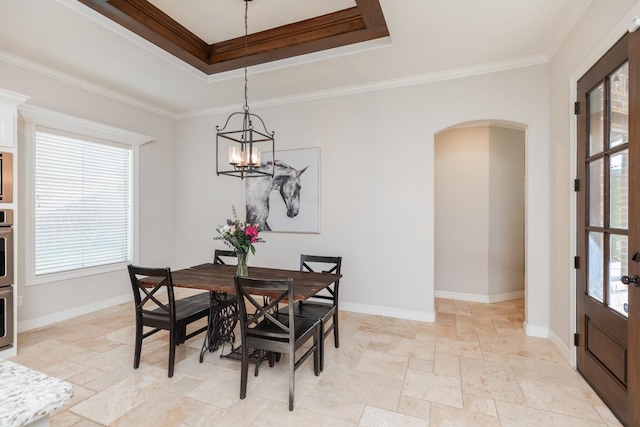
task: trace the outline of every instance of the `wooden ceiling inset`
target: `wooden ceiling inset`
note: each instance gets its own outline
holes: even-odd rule
[[[250,66],[389,36],[389,32],[378,0],[355,0],[357,6],[340,11],[248,35],[248,51],[247,64]],[[135,33],[187,63],[209,75],[244,67],[244,36],[209,45],[186,28],[146,0],[77,0]]]

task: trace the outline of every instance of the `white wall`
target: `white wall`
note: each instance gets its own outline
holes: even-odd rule
[[[525,258],[524,224],[525,206],[524,194],[525,132],[521,130],[490,126],[489,173],[490,173],[489,204],[489,295],[496,299],[508,299],[524,290]]]
[[[547,332],[549,313],[549,215],[548,66],[542,65],[477,76],[266,107],[256,111],[276,133],[277,148],[321,147],[321,233],[316,235],[268,233],[249,263],[296,268],[299,252],[338,254],[344,256],[343,307],[353,310],[428,320],[434,320],[434,134],[456,124],[480,120],[503,120],[527,125],[527,264],[537,266],[527,271],[527,332],[543,336]],[[156,137],[156,141],[141,148],[141,263],[180,267],[211,259],[212,249],[221,245],[214,240],[216,227],[231,215],[232,203],[243,212],[244,186],[239,180],[214,176],[215,124],[222,124],[228,114],[182,120],[176,127],[172,121],[8,64],[0,64],[0,78],[3,88],[30,96],[30,104]],[[129,292],[125,272],[18,289],[24,300],[19,319],[25,323],[127,296]]]
[[[521,297],[524,290],[524,162],[525,139],[524,131],[494,126],[485,125],[450,129],[436,136],[435,145],[436,196],[435,201],[435,282],[436,296],[474,301],[489,302],[506,300]]]
[[[575,297],[575,278],[572,266],[575,253],[575,196],[572,190],[575,173],[575,120],[572,112],[575,95],[576,82],[627,30],[634,16],[640,15],[640,3],[635,0],[618,0],[614,2],[603,0],[593,0],[588,8],[549,64],[550,86],[550,139],[551,143],[550,196],[551,222],[550,269],[550,325],[554,342],[568,357],[574,348],[570,345],[575,323],[574,301]]]
[[[321,233],[316,235],[264,233],[266,243],[258,245],[258,254],[248,260],[250,265],[269,265],[296,268],[300,252],[338,254],[344,256],[341,298],[345,309],[425,319],[434,318],[434,134],[459,123],[480,120],[504,120],[528,126],[527,143],[527,264],[537,266],[527,272],[528,332],[545,335],[548,325],[548,188],[548,96],[547,67],[542,65],[492,74],[268,107],[254,109],[276,133],[277,149],[321,147]],[[176,263],[183,266],[208,260],[220,242],[213,241],[215,227],[231,216],[231,203],[243,208],[244,188],[241,180],[214,176],[215,125],[224,123],[227,114],[182,120],[177,131],[181,149],[176,152],[177,248]]]
[[[489,269],[490,177],[490,130],[489,126],[450,129],[436,136],[435,141],[435,290],[445,293],[445,297],[476,300],[490,295]]]
[[[173,204],[174,186],[174,149],[175,121],[146,112],[106,97],[100,96],[42,75],[0,62],[0,87],[29,96],[28,104],[154,137],[155,141],[140,147],[140,264],[170,265],[174,262],[175,220]],[[131,298],[131,289],[126,269],[116,272],[34,286],[25,286],[24,263],[25,245],[23,227],[18,237],[19,253],[18,295],[22,296],[23,305],[18,308],[19,330],[32,328]],[[18,187],[21,195],[18,222],[24,224],[24,174],[24,132],[20,131],[18,141],[20,156]]]

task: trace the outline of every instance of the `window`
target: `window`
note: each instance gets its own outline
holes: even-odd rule
[[[34,204],[35,212],[35,276],[127,262],[132,261],[132,178],[131,147],[103,144],[42,131],[36,129],[35,150]]]
[[[27,284],[37,284],[121,269],[127,264],[135,262],[137,245],[136,168],[138,146],[151,138],[31,107],[20,113],[27,123],[26,142],[26,212],[27,216],[26,239],[26,252]]]

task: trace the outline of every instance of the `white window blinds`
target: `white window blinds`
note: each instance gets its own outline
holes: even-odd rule
[[[35,276],[127,262],[132,259],[133,187],[132,148],[83,140],[58,134],[36,131],[34,168],[35,172]]]

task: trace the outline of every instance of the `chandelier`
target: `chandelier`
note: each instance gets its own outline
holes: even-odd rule
[[[217,175],[225,175],[243,178],[266,176],[273,176],[273,168],[261,167],[261,148],[265,147],[268,151],[270,144],[271,159],[275,160],[275,147],[274,138],[275,132],[269,132],[263,120],[257,115],[250,113],[248,102],[248,80],[247,76],[248,56],[248,4],[250,0],[243,0],[245,4],[244,66],[244,104],[242,112],[234,112],[227,119],[223,127],[216,126],[216,169]],[[228,163],[232,169],[222,170],[219,162],[223,161],[223,167],[228,167],[224,164],[224,149],[228,148]],[[256,129],[253,124],[258,125]]]

